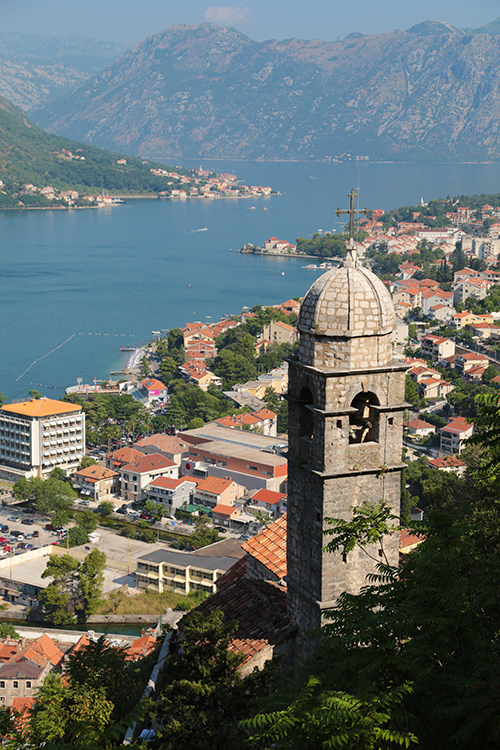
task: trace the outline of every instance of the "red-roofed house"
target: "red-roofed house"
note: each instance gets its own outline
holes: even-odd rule
[[[112,469],[118,471],[122,467],[130,463],[135,460],[140,459],[143,455],[143,453],[131,447],[124,447],[110,454],[106,458],[106,465],[108,469]]]
[[[167,397],[167,387],[159,380],[153,378],[149,378],[142,381],[140,385],[140,390],[149,403],[160,402],[164,402]]]
[[[121,493],[125,500],[140,501],[145,497],[145,489],[153,480],[159,477],[168,477],[177,478],[179,473],[179,465],[170,460],[158,453],[147,455],[141,454],[141,457],[120,468],[121,484]]]
[[[159,453],[174,462],[180,464],[183,455],[187,454],[189,447],[187,443],[176,436],[157,433],[140,440],[132,447],[138,452],[144,454]]]
[[[421,352],[423,356],[431,358],[433,362],[439,362],[446,357],[454,356],[455,352],[455,343],[453,340],[433,335],[426,335],[421,342]]]
[[[286,500],[287,496],[285,494],[261,488],[250,497],[250,506],[246,506],[249,512],[256,510],[265,512],[275,520],[282,516],[286,511]]]
[[[399,550],[401,554],[407,554],[417,547],[420,544],[425,541],[426,537],[420,534],[416,534],[412,529],[402,529],[399,533]]]
[[[230,525],[230,521],[241,514],[241,511],[237,508],[233,506],[221,505],[218,504],[213,508],[212,513],[212,518],[214,523],[229,527]]]
[[[415,419],[403,423],[403,427],[408,434],[413,435],[419,437],[426,437],[436,432],[436,427],[429,423],[419,419]]]
[[[428,465],[434,468],[442,471],[451,472],[461,475],[465,470],[466,464],[458,459],[453,455],[448,455],[428,460]]]
[[[82,494],[90,496],[92,499],[97,501],[108,500],[119,490],[119,472],[112,470],[96,464],[97,465],[91,465],[75,472],[73,479],[73,486]]]
[[[440,429],[440,450],[445,453],[453,454],[456,453],[461,454],[464,448],[465,441],[471,437],[473,433],[474,427],[473,423],[469,423],[464,417],[457,417],[450,420],[448,424]]]
[[[244,495],[244,487],[229,479],[212,476],[208,476],[198,484],[194,494],[194,502],[203,506],[213,508],[217,505],[230,506],[234,506],[235,502]]]
[[[157,639],[151,635],[144,635],[133,642],[126,650],[126,659],[129,661],[136,661],[150,655],[154,650],[157,643]]]
[[[176,509],[181,508],[186,504],[188,505],[193,502],[193,497],[197,484],[195,480],[190,477],[181,477],[176,479],[167,477],[159,477],[151,482],[145,489],[146,499],[154,502],[165,507],[166,515],[171,517],[175,515]]]
[[[274,254],[290,254],[296,251],[296,246],[288,242],[289,241],[280,240],[276,237],[272,237],[264,243],[264,251]]]
[[[431,377],[429,378],[424,378],[418,381],[418,389],[420,398],[433,399],[439,399],[445,397],[456,388],[450,382],[438,377]]]

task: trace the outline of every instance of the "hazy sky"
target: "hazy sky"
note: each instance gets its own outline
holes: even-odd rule
[[[208,0],[103,0],[82,0],[75,2],[64,0],[0,0],[0,30],[7,32],[27,32],[51,35],[77,34],[98,39],[111,40],[130,45],[175,23],[197,24],[206,21],[235,26],[252,38],[259,41],[271,38],[284,39],[292,37],[330,40],[355,31],[367,34],[407,28],[426,19],[449,22],[455,26],[477,28],[500,16],[499,0],[368,0],[246,0],[226,4],[227,0],[215,0],[214,5]]]

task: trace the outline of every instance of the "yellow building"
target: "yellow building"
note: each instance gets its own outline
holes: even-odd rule
[[[57,466],[69,473],[76,469],[85,454],[85,415],[80,405],[44,398],[5,405],[0,409],[0,477],[16,480],[22,476],[27,477],[35,476],[42,477],[47,475]]]

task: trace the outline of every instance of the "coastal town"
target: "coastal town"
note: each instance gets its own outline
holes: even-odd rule
[[[51,566],[65,555],[80,566],[89,554],[102,554],[102,600],[139,597],[150,591],[179,603],[163,612],[163,624],[181,628],[185,611],[194,605],[208,617],[220,606],[228,619],[238,617],[239,631],[246,638],[233,646],[242,656],[240,672],[243,676],[262,666],[282,638],[289,638],[289,619],[262,614],[257,623],[250,613],[260,602],[252,581],[257,577],[283,587],[287,573],[288,427],[289,370],[298,350],[302,297],[267,307],[255,307],[213,323],[187,322],[182,329],[173,329],[131,352],[123,377],[68,387],[63,400],[48,399],[32,391],[28,400],[4,404],[0,409],[0,476],[4,492],[0,518],[0,588],[9,618],[50,617],[48,593],[59,585]],[[396,315],[391,344],[392,356],[406,377],[403,452],[409,473],[402,499],[398,551],[404,558],[426,539],[413,526],[425,517],[426,505],[421,490],[422,476],[431,472],[462,475],[466,466],[461,456],[474,432],[475,394],[500,389],[497,355],[500,348],[500,271],[497,265],[500,248],[500,211],[485,204],[478,213],[460,206],[448,217],[452,226],[429,229],[417,219],[385,225],[380,211],[361,223],[363,239],[353,246],[365,264],[375,271],[390,294]],[[0,647],[0,703],[21,715],[31,710],[47,674],[64,674],[74,654],[99,642],[93,630],[69,637],[62,632],[56,637],[4,638]],[[109,637],[107,647],[122,649],[128,662],[150,657],[161,645],[161,622],[150,619],[142,637]],[[64,508],[43,497],[42,485],[55,488],[55,482],[67,488]],[[272,236],[264,245],[269,252],[294,255],[297,246]],[[235,578],[246,587],[244,615],[233,597]],[[93,614],[86,627],[103,615]]]
[[[246,185],[233,173],[217,174],[201,167],[196,170],[180,170],[180,172],[170,168],[148,167],[148,161],[144,160],[142,163],[153,177],[160,178],[160,183],[150,197],[175,200],[268,197],[277,194],[270,186]],[[81,194],[77,189],[59,189],[50,184],[41,186],[25,182],[15,194],[18,199],[17,207],[58,207],[62,208],[79,207],[106,207],[119,205],[125,197],[134,197],[134,194],[122,196],[106,190],[98,194]],[[86,157],[81,154],[82,149],[78,149],[75,153],[65,148],[55,154],[57,159],[67,161],[85,161]],[[116,168],[127,168],[127,158],[116,159]],[[0,180],[0,193],[7,195],[4,183]]]

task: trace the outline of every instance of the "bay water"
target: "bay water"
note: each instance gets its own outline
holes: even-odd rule
[[[270,185],[282,194],[268,198],[178,201],[146,199],[127,200],[122,206],[104,209],[0,211],[0,392],[12,399],[24,398],[32,387],[48,397],[58,398],[81,377],[85,383],[109,378],[110,371],[122,369],[127,359],[120,346],[137,346],[151,339],[153,330],[164,330],[196,320],[211,322],[241,311],[242,306],[274,304],[305,293],[320,272],[301,268],[312,261],[244,255],[237,252],[245,243],[263,244],[271,235],[293,242],[299,236],[307,237],[319,229],[340,231],[346,222],[335,216],[336,207],[347,208],[350,189],[360,187],[360,206],[387,209],[453,195],[500,192],[500,171],[496,164],[460,164],[353,164],[233,162],[183,160],[182,166],[202,166],[220,172],[234,172],[248,185]]]

